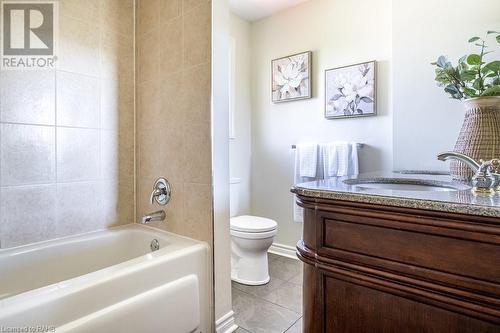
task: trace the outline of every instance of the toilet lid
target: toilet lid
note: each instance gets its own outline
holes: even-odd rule
[[[230,228],[235,231],[255,233],[260,232],[264,232],[271,231],[277,228],[277,223],[273,220],[266,218],[254,216],[245,215],[231,218],[230,223]]]

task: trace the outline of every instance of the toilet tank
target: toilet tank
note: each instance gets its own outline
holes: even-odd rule
[[[240,187],[241,179],[239,178],[230,178],[230,216],[233,217],[239,215],[240,209]]]

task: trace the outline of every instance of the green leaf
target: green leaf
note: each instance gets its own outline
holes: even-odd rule
[[[482,80],[480,79],[476,79],[473,83],[473,88],[475,88],[477,90],[481,89],[481,88],[483,84]]]
[[[487,35],[492,34],[496,34],[494,33],[499,34],[500,34],[500,32],[496,31],[489,30],[488,32],[487,30]]]
[[[481,39],[479,38],[481,37],[473,37],[469,39],[468,42],[470,43],[474,42]]]
[[[470,65],[479,65],[481,63],[481,59],[480,55],[476,54],[470,54],[467,58],[467,63]]]
[[[481,96],[500,96],[500,85],[493,85],[484,91]]]
[[[477,90],[468,87],[464,87],[463,89],[465,94],[469,97],[475,97],[477,96],[476,91]]]
[[[500,61],[496,60],[486,64],[484,67],[486,69],[490,71],[495,72],[495,73],[500,72]]]
[[[442,67],[440,68],[445,68],[447,65],[448,61],[446,57],[444,56],[439,56],[436,62],[437,66]]]
[[[460,93],[459,89],[454,85],[450,84],[451,85],[446,86],[444,90],[446,90],[444,91],[453,95],[454,94]]]
[[[497,35],[496,38],[497,42],[500,43],[500,35]]]
[[[475,79],[477,74],[477,71],[471,70],[464,70],[460,72],[460,78],[464,81],[471,81]]]

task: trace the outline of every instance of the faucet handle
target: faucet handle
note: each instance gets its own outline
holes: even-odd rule
[[[500,173],[500,159],[492,159],[491,162],[491,168],[492,172],[496,173]]]
[[[476,192],[485,192],[490,193],[494,192],[496,187],[498,186],[497,181],[497,177],[492,172],[494,163],[497,166],[498,160],[487,160],[487,161],[480,159],[480,166],[478,170],[474,176],[473,175],[472,181],[473,187]]]
[[[151,204],[154,204],[155,200],[159,205],[165,205],[170,201],[171,197],[171,188],[169,183],[166,179],[161,177],[156,180],[151,194],[150,199]]]

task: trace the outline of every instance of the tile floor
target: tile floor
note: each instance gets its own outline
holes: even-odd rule
[[[271,279],[269,283],[262,286],[248,286],[232,282],[232,295],[233,307],[236,323],[239,327],[235,333],[302,333],[302,264],[300,261],[280,256],[269,254],[269,267]]]

